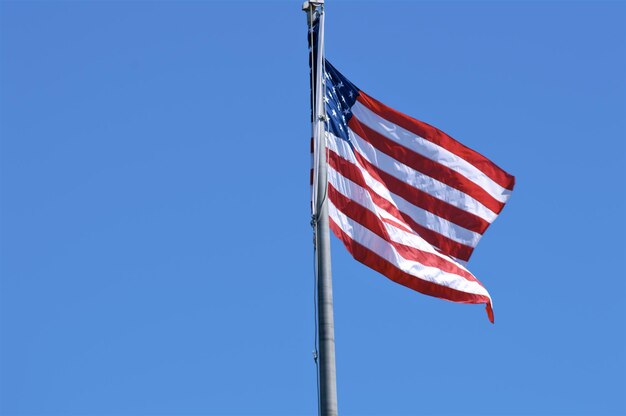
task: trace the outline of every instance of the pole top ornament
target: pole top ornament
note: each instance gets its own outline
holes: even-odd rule
[[[302,10],[305,11],[307,11],[310,7],[311,6],[317,7],[324,4],[324,0],[312,0],[310,1],[305,1],[302,6]]]

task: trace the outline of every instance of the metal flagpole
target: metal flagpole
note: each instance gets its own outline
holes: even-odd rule
[[[335,355],[333,305],[327,193],[327,175],[325,133],[324,125],[326,117],[323,98],[324,92],[323,80],[324,48],[324,0],[304,2],[302,9],[306,12],[309,31],[312,40],[310,51],[312,78],[312,124],[314,147],[313,221],[315,240],[317,295],[319,366],[319,413],[323,416],[336,416],[338,412],[337,407]],[[317,36],[313,36],[317,25]]]

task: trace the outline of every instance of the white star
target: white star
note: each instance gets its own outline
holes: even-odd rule
[[[345,115],[349,114],[349,110],[347,108],[343,110],[343,114]]]
[[[351,91],[349,91],[349,97],[352,98],[353,98],[353,92]]]
[[[334,110],[333,108],[331,112],[334,117],[338,116],[337,115],[337,114],[335,110],[335,108]]]
[[[325,95],[324,95],[323,99],[325,103],[328,103],[329,102],[329,98]]]
[[[342,94],[341,99],[345,104],[347,104],[347,103],[344,96]]]
[[[340,88],[342,88],[344,85],[342,81],[341,80],[337,86]]]

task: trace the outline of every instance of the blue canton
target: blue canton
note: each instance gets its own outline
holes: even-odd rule
[[[328,119],[326,125],[326,130],[332,133],[336,136],[349,142],[348,129],[348,123],[352,115],[351,108],[355,102],[359,92],[358,88],[348,80],[338,71],[332,66],[328,60],[325,60],[325,71],[324,75],[325,93],[323,98]]]

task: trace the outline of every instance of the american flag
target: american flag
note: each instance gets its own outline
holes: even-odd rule
[[[511,194],[515,182],[514,177],[477,152],[465,146],[438,129],[399,112],[383,104],[361,91],[326,60],[324,75],[325,92],[324,97],[327,118],[325,135],[328,170],[328,192],[330,227],[356,260],[379,272],[394,281],[424,294],[460,303],[485,303],[490,321],[494,322],[491,298],[484,286],[466,269],[465,264],[485,231],[501,211]]]

